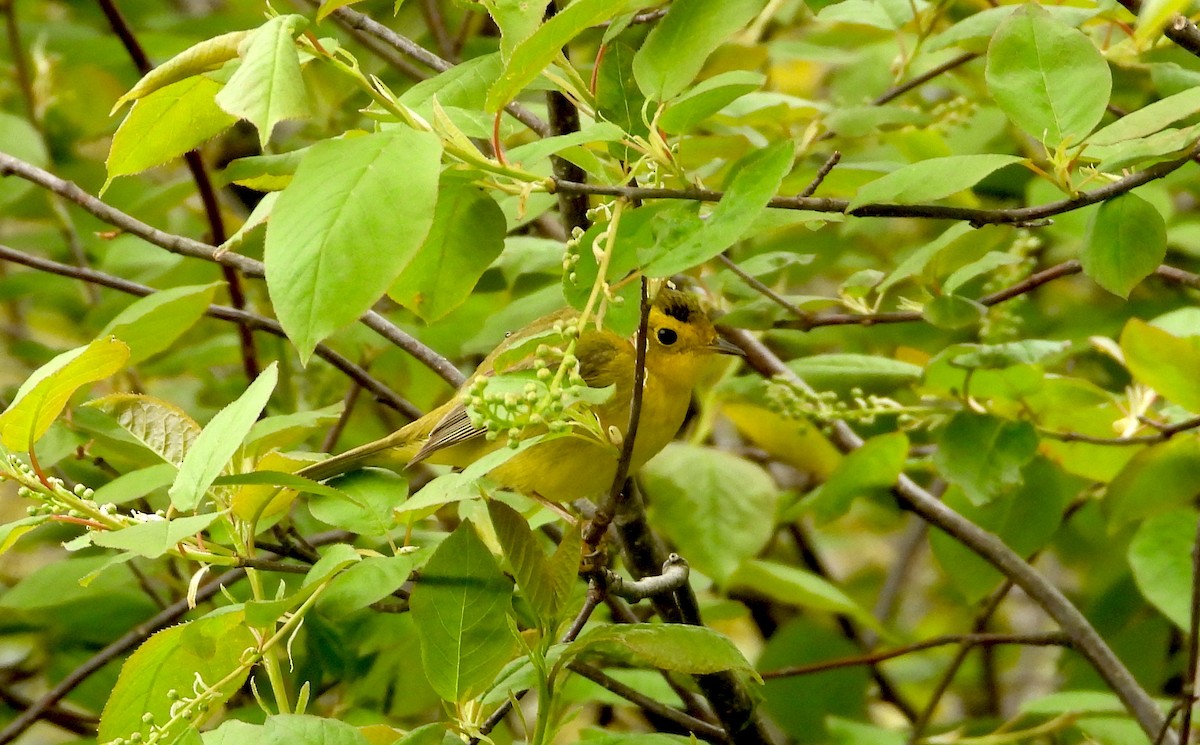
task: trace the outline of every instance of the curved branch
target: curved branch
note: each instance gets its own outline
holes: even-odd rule
[[[0,177],[15,175],[66,198],[101,220],[173,253],[233,267],[247,277],[261,278],[265,276],[263,262],[229,251],[220,251],[213,246],[193,239],[165,232],[140,221],[91,195],[72,182],[67,181],[33,165],[0,151]],[[374,311],[368,311],[358,320],[427,366],[454,387],[461,385],[464,377],[449,361]]]
[[[92,269],[77,267],[34,256],[0,244],[0,259],[23,265],[31,268],[109,288],[132,295],[142,297],[154,294],[156,289]],[[396,409],[411,419],[420,418],[422,411],[373,377],[364,369],[321,342],[315,347],[314,354],[327,362],[373,394],[380,400]],[[220,305],[209,305],[205,312],[210,317],[233,322],[283,338],[287,336],[277,321],[246,311]]]
[[[991,224],[1007,224],[1026,225],[1060,214],[1116,197],[1169,174],[1200,155],[1200,142],[1183,157],[1155,164],[1091,191],[1083,192],[1071,197],[1039,205],[1018,208],[996,209],[966,208],[935,204],[867,204],[848,211],[850,200],[793,196],[776,196],[767,203],[770,208],[846,214],[857,217],[903,217],[967,221],[976,227]],[[677,189],[589,184],[565,181],[553,181],[550,190],[643,200],[669,199],[716,202],[724,196],[724,192],[705,189]]]
[[[1023,590],[1050,616],[1117,695],[1149,737],[1157,736],[1165,719],[1151,696],[1144,690],[1087,619],[1066,597],[1063,593],[995,535],[983,529],[938,500],[906,475],[902,473],[892,491],[900,503],[964,545],[992,565]],[[745,350],[749,361],[764,375],[780,376],[802,389],[811,390],[809,386],[756,338],[743,330],[730,330],[728,337]],[[851,452],[862,446],[863,439],[845,423],[834,422],[830,437],[841,452]],[[1176,745],[1178,739],[1170,732],[1164,741],[1169,745]]]

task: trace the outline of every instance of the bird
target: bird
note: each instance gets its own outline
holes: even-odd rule
[[[588,324],[579,333],[575,349],[579,375],[589,388],[613,387],[613,394],[603,403],[585,404],[599,426],[586,433],[574,428],[565,436],[539,441],[488,472],[488,477],[507,489],[556,504],[607,493],[615,479],[622,443],[628,429],[635,375],[636,349],[634,339]],[[697,295],[667,285],[654,296],[648,315],[643,398],[629,468],[631,474],[674,439],[684,421],[694,389],[715,354],[742,355],[740,349],[721,338]],[[463,467],[506,445],[510,433],[491,433],[483,426],[473,423],[467,405],[470,394],[481,387],[480,381],[495,374],[498,357],[547,330],[578,320],[578,312],[569,308],[544,316],[509,336],[491,352],[450,400],[389,435],[307,466],[297,474],[320,482],[368,466],[382,467],[401,473],[416,462]],[[524,437],[547,431],[544,425],[527,428]],[[528,360],[518,367],[531,368]],[[595,432],[608,434],[602,440]]]

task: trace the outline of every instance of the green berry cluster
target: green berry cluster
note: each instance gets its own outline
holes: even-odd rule
[[[864,425],[874,424],[880,416],[895,417],[898,429],[909,430],[932,427],[944,418],[944,410],[935,406],[907,406],[887,396],[865,393],[861,388],[852,388],[845,400],[833,391],[810,391],[780,376],[767,382],[766,399],[772,409],[791,419],[811,421],[828,433],[835,422],[842,421]]]

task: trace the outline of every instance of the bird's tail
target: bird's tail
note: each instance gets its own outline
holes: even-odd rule
[[[376,466],[402,472],[416,452],[421,443],[413,441],[408,426],[389,435],[310,465],[296,472],[301,476],[317,481],[321,481],[365,467]]]

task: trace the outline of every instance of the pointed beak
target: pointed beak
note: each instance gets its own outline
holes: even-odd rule
[[[739,347],[718,336],[716,342],[707,346],[708,349],[716,353],[745,357],[744,351]]]

